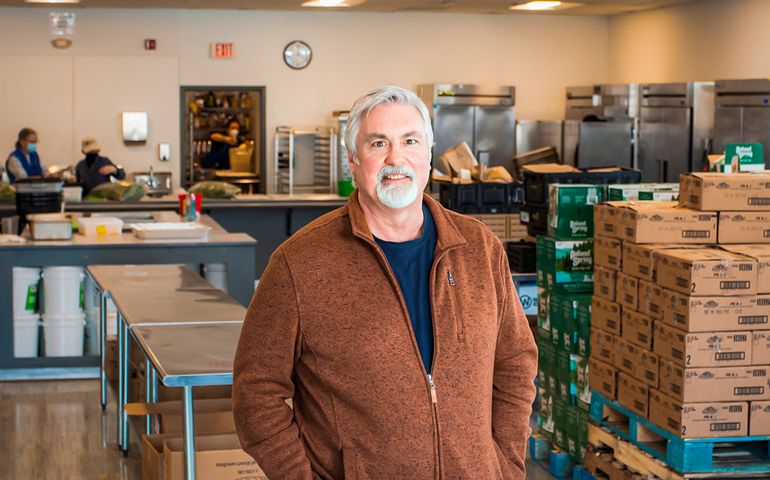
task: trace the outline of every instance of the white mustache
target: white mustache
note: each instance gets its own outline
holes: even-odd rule
[[[413,180],[416,175],[414,171],[410,168],[405,166],[404,167],[386,166],[378,172],[378,183],[381,183],[384,177],[388,175],[404,175],[408,177]]]

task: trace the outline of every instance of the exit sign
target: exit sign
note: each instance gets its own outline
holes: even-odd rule
[[[215,42],[211,43],[210,54],[210,58],[217,58],[221,59],[226,58],[235,58],[235,44],[231,42],[229,43]]]

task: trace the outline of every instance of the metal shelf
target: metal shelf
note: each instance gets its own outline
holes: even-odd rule
[[[281,126],[276,128],[275,141],[275,183],[276,193],[336,193],[337,170],[336,157],[337,139],[336,130],[332,127],[323,126],[313,127],[301,127]]]

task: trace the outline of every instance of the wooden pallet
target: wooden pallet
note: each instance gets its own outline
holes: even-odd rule
[[[705,439],[683,439],[661,428],[644,418],[632,412],[615,401],[610,400],[594,391],[592,395],[590,418],[595,422],[649,455],[663,462],[680,475],[671,479],[690,478],[770,478],[770,436],[709,438]],[[689,475],[701,473],[711,475],[706,477]]]

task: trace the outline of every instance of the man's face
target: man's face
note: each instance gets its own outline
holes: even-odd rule
[[[430,148],[425,139],[425,126],[421,115],[414,106],[402,104],[381,104],[370,111],[368,115],[361,119],[359,131],[356,140],[356,157],[358,164],[351,158],[350,164],[360,195],[366,197],[363,201],[377,202],[389,208],[403,208],[421,200],[421,193],[427,185],[430,168]]]

